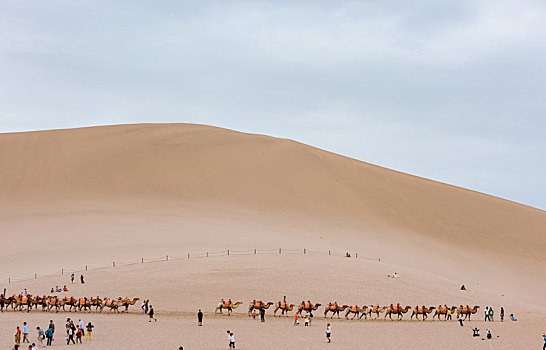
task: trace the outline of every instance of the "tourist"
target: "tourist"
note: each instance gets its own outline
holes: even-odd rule
[[[84,284],[85,283],[84,278],[83,274],[82,276],[81,274],[80,277],[81,284]]]
[[[156,323],[157,319],[155,318],[154,317],[154,310],[152,305],[150,305],[148,314],[149,316],[149,322],[151,322],[152,318]]]
[[[28,336],[29,332],[29,328],[27,324],[27,322],[23,322],[23,331],[22,329],[23,338],[22,342],[25,343],[29,343]]]
[[[46,338],[47,336],[48,331],[50,331],[50,337],[49,337],[46,345],[52,345],[51,343],[53,340],[53,338],[55,330],[55,326],[52,319],[51,321],[50,319],[50,325],[49,323],[48,330],[46,332]]]
[[[83,330],[83,326],[81,329],[79,325],[78,324],[76,331],[76,342],[77,344],[79,341],[80,345],[82,342]]]
[[[15,344],[13,348],[13,350],[18,350],[19,349],[19,345],[17,344]]]
[[[72,272],[71,276],[70,281],[71,279],[71,284],[75,284],[74,283],[75,276]]]
[[[304,326],[308,326],[310,321],[309,315],[306,315],[304,319]]]
[[[68,346],[71,340],[73,344],[75,344],[74,337],[74,332],[72,328],[70,327],[68,327],[66,331],[67,333],[67,344]]]
[[[462,325],[463,327],[463,314],[462,311],[459,315],[458,319],[461,327]]]
[[[37,339],[41,346],[42,344],[43,346],[43,340],[45,339],[45,335],[43,330],[39,327],[37,327]]]
[[[260,313],[261,322],[265,322],[265,308],[261,308]]]
[[[29,347],[29,349],[34,350],[38,350],[38,348],[35,343],[32,343]]]
[[[294,316],[294,326],[295,326],[299,325],[298,312],[296,312]]]
[[[92,332],[94,327],[95,326],[90,323],[92,322],[88,322],[88,323],[86,327],[86,338],[84,339],[88,340],[86,339],[92,340]]]
[[[546,333],[542,333],[543,340],[544,342],[543,346],[543,350],[546,350]]]
[[[15,344],[20,345],[21,341],[21,331],[18,325],[16,329],[15,340]]]
[[[479,335],[479,329],[475,327],[473,330],[473,337],[478,337]]]
[[[493,309],[491,306],[489,309],[489,321],[491,322],[495,321],[493,319],[494,313]]]
[[[330,323],[328,323],[326,329],[326,337],[329,344],[331,341],[331,327]]]
[[[24,297],[25,296],[28,296],[28,292],[26,288],[25,288],[23,292]]]
[[[517,321],[517,320],[513,314],[510,314],[510,319],[513,321]]]
[[[312,324],[313,319],[314,315],[313,315],[312,311],[309,311],[309,326],[313,325]]]
[[[143,300],[141,307],[143,313],[146,314],[147,314],[148,310],[147,301],[145,300]]]
[[[197,314],[198,322],[198,326],[202,326],[203,318],[203,313],[200,308]]]
[[[485,315],[485,321],[487,322],[489,319],[489,307],[486,306],[484,313]]]
[[[234,334],[232,331],[229,336],[229,342],[230,348],[234,349],[236,348],[235,345],[235,341]]]
[[[486,337],[488,338],[486,339],[492,339],[492,335],[490,330],[489,329],[485,330],[487,331]]]
[[[461,290],[466,290],[466,288],[464,284],[461,286]]]
[[[448,320],[452,320],[452,310],[445,305],[444,307],[446,307],[447,313],[446,317],[446,321]]]
[[[68,292],[68,289],[66,285],[64,285],[63,290],[64,292]]]
[[[177,349],[179,350],[183,350],[183,347],[181,346]]]
[[[504,309],[505,308],[501,307],[500,312],[500,317],[502,323],[504,319]]]

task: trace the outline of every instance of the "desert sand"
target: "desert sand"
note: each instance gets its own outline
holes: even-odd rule
[[[5,243],[0,259],[0,287],[10,295],[27,288],[31,294],[48,294],[52,286],[70,283],[61,272],[105,265],[105,269],[84,271],[88,284],[69,286],[71,296],[126,296],[152,300],[159,322],[150,324],[135,306],[130,314],[71,314],[3,312],[0,316],[0,346],[11,347],[15,326],[26,320],[32,329],[52,319],[61,327],[67,317],[89,319],[97,325],[93,341],[82,346],[92,349],[176,348],[182,344],[188,349],[226,349],[225,329],[234,330],[239,349],[297,349],[327,346],[342,349],[482,348],[486,349],[539,348],[542,342],[540,335],[546,328],[546,306],[542,297],[546,282],[546,212],[480,193],[408,175],[317,149],[294,141],[200,125],[180,124],[143,124],[4,134],[0,135],[0,231]],[[481,305],[479,312],[461,328],[457,322],[410,321],[407,314],[402,322],[333,320],[333,344],[325,344],[322,312],[317,313],[312,327],[292,327],[292,318],[274,319],[269,311],[265,324],[247,318],[245,308],[252,299],[276,302],[286,295],[291,304],[307,300],[322,303],[356,304],[449,305]],[[497,313],[501,306],[518,317],[518,322],[483,324],[483,308],[489,304]],[[295,254],[262,254],[198,257],[194,253],[281,249],[299,251]],[[221,297],[244,302],[232,317],[212,314]],[[471,337],[470,327],[491,328],[495,338],[489,342]],[[352,252],[350,260],[339,255],[303,254],[303,248],[310,252]],[[200,307],[205,313],[205,327],[196,327],[195,314]],[[141,264],[141,258],[161,258],[169,255],[171,260]],[[39,278],[17,281],[37,273]],[[400,279],[386,278],[397,271]],[[464,283],[468,291],[458,289]]]

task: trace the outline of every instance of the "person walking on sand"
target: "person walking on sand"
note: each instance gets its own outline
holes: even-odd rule
[[[73,274],[71,274],[71,284],[74,284],[75,275]]]
[[[486,306],[484,313],[485,317],[484,319],[486,323],[489,319],[489,307]]]
[[[80,319],[79,320],[78,325],[82,332],[82,336],[86,334],[83,333],[85,332],[85,328],[84,321]]]
[[[79,341],[80,345],[82,343],[83,329],[84,328],[80,328],[80,327],[78,324],[76,331],[76,343],[78,343]]]
[[[502,323],[504,319],[504,309],[502,306],[500,309],[500,317]]]
[[[148,315],[149,313],[149,322],[153,321],[152,320],[152,319],[156,322],[158,321],[156,320],[158,319],[154,318],[154,310],[152,305],[150,305]]]
[[[543,340],[544,342],[543,346],[543,350],[546,350],[546,333],[542,333]]]
[[[309,326],[309,322],[310,320],[309,315],[306,315],[304,319],[304,325],[305,327]]]
[[[71,340],[73,344],[75,344],[74,337],[74,330],[70,327],[68,327],[66,333],[67,331],[67,344],[68,346]]]
[[[326,329],[326,334],[327,342],[330,343],[331,341],[331,327],[330,323],[328,323]]]
[[[15,336],[15,344],[20,345],[21,341],[21,331],[19,327],[20,326],[17,326]]]
[[[203,313],[200,308],[197,314],[198,322],[198,326],[202,326],[203,318]]]
[[[81,274],[80,277],[81,284],[84,284],[85,283],[84,278],[83,274],[82,276]]]
[[[260,312],[260,316],[261,322],[265,322],[265,308],[261,308]]]
[[[296,312],[294,316],[294,326],[295,326],[299,325],[298,314],[298,312]]]
[[[463,327],[463,318],[464,318],[462,313],[462,311],[459,315],[458,319],[461,327],[462,325]]]
[[[234,349],[236,348],[235,343],[235,339],[234,334],[235,333],[231,332],[229,337],[230,341],[230,348]]]
[[[23,322],[23,331],[22,329],[23,338],[22,342],[25,343],[29,343],[28,336],[29,332],[29,328],[27,324],[27,322]]]
[[[36,328],[37,332],[37,339],[41,346],[42,344],[43,346],[43,340],[45,339],[45,335],[43,330],[39,327]]]
[[[494,322],[494,317],[493,319],[494,314],[494,311],[492,307],[490,307],[489,310],[489,320],[490,322]]]

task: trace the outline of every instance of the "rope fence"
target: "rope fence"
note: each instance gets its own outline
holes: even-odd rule
[[[286,254],[291,255],[300,255],[327,256],[346,257],[346,253],[338,252],[330,250],[326,251],[315,251],[304,248],[299,250],[278,248],[278,249],[229,250],[209,252],[191,253],[180,256],[172,256],[166,255],[161,257],[151,258],[140,258],[135,260],[123,261],[113,261],[107,264],[92,266],[86,265],[82,267],[61,268],[60,272],[56,272],[45,274],[40,274],[36,273],[30,276],[19,278],[8,277],[6,282],[9,284],[19,282],[29,281],[29,280],[62,276],[89,271],[93,271],[124,266],[153,263],[156,262],[163,262],[171,260],[185,260],[197,258],[203,258],[227,256],[236,255],[234,256],[249,255],[261,255],[265,254],[272,255],[282,255]],[[381,258],[374,258],[361,255],[356,253],[350,258],[381,262]]]

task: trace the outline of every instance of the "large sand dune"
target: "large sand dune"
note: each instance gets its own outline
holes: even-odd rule
[[[120,292],[160,300],[166,288],[183,288],[189,277],[191,290],[207,289],[199,298],[180,302],[173,306],[173,311],[191,313],[197,307],[213,303],[225,294],[228,282],[230,295],[274,297],[273,290],[295,298],[303,297],[308,287],[317,298],[363,299],[367,296],[387,301],[395,298],[408,303],[474,302],[509,305],[520,312],[537,311],[532,322],[542,322],[544,315],[543,291],[546,286],[546,212],[476,192],[408,175],[334,154],[293,141],[199,125],[179,124],[143,124],[4,134],[0,134],[0,234],[5,244],[0,260],[0,278],[17,277],[121,260],[229,249],[269,249],[280,248],[349,251],[383,262],[368,266],[316,261],[312,264],[281,256],[274,260],[247,261],[243,264],[227,259],[217,266],[204,264],[205,269],[191,276],[178,276],[174,263],[163,267],[164,277],[157,279],[159,271],[142,267],[125,275],[122,284],[111,284],[113,275],[97,275],[92,293],[116,293],[112,288],[118,285]],[[385,275],[396,270],[411,279],[394,288]],[[38,280],[24,284],[43,292],[58,280]],[[371,274],[373,285],[360,284],[357,277],[363,267]],[[259,284],[262,270],[269,274],[288,276]],[[476,294],[461,296],[457,291],[463,282]],[[228,281],[214,282],[220,273],[229,276],[230,269],[236,272]],[[313,285],[293,283],[301,278],[298,266]],[[169,305],[158,300],[159,312],[168,312]],[[349,291],[339,292],[344,280]],[[24,287],[16,284],[7,286],[10,290]],[[359,348],[349,341],[347,348]],[[249,277],[241,273],[249,269]]]

